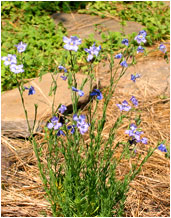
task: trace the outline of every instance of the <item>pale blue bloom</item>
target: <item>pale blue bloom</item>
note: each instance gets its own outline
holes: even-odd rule
[[[101,46],[96,47],[94,42],[93,47],[92,45],[89,49],[87,48],[83,49],[90,54],[88,55],[87,60],[87,61],[91,61],[92,60],[94,55],[97,57],[101,49]]]
[[[25,51],[27,46],[27,44],[22,42],[21,41],[18,45],[14,45],[16,46],[19,53],[21,53]]]
[[[136,98],[133,96],[132,95],[131,99],[130,99],[135,106],[138,106],[138,102]]]
[[[17,62],[16,55],[8,54],[7,56],[1,57],[1,61],[2,59],[4,61],[4,65],[8,66],[9,65],[13,64],[17,64]]]
[[[74,87],[72,87],[72,91],[78,92],[78,93],[80,97],[84,96],[84,92],[81,90],[79,90]]]
[[[64,47],[66,50],[75,51],[77,52],[78,48],[78,45],[82,44],[81,43],[81,39],[77,38],[76,36],[72,36],[69,38],[65,36],[63,38],[63,42],[67,44],[64,45]]]
[[[68,108],[64,105],[60,105],[62,106],[58,109],[61,114],[63,114],[67,109]]]
[[[10,67],[11,72],[15,73],[16,74],[24,72],[23,65],[21,65],[11,64]]]
[[[59,67],[58,65],[58,69],[61,70],[63,70],[66,74],[67,70],[65,67],[64,67],[60,65]]]
[[[123,109],[125,111],[129,111],[131,108],[131,106],[129,106],[127,101],[125,100],[121,103],[123,104],[117,104],[117,105],[121,112]]]
[[[142,53],[144,52],[144,48],[142,46],[138,46],[137,51],[137,55],[139,52]]]
[[[164,53],[166,53],[167,49],[166,51],[166,46],[164,44],[160,44],[159,49],[161,51]]]
[[[123,67],[128,67],[128,65],[126,61],[126,60],[123,61],[119,64]]]
[[[140,139],[141,134],[143,134],[143,132],[141,131],[137,131],[137,126],[135,124],[131,124],[130,127],[130,129],[125,131],[125,133],[129,135],[132,139],[133,141],[134,139],[137,143],[140,142],[144,144],[147,144],[148,139],[146,138],[144,138]]]

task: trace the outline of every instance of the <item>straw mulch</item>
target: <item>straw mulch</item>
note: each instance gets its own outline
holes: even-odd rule
[[[131,184],[131,187],[128,193],[126,202],[125,211],[125,216],[130,217],[170,217],[170,159],[166,158],[164,153],[158,150],[156,150],[143,167],[141,172],[135,179]],[[137,154],[145,155],[149,147],[155,147],[159,141],[166,140],[169,147],[170,137],[170,98],[164,99],[160,99],[157,95],[156,97],[146,95],[149,97],[145,98],[141,96],[135,96],[139,101],[139,105],[138,107],[141,111],[141,119],[142,121],[139,127],[141,128],[144,133],[143,136],[148,138],[148,145],[138,144],[136,145]],[[120,113],[119,109],[117,108],[116,104],[126,99],[130,99],[130,96],[126,95],[122,96],[118,93],[115,93],[115,95],[111,101],[108,110],[108,121],[105,127],[104,137],[107,137],[110,129],[112,125],[116,120]],[[124,132],[128,127],[129,121],[126,119],[118,130],[116,135],[115,142],[121,141],[125,141],[129,138]],[[121,177],[130,168],[130,162],[126,159],[122,164],[118,170]],[[135,118],[135,112],[132,112],[131,117],[132,124],[136,122],[133,119]],[[99,108],[100,113],[101,113],[103,102],[101,101]],[[118,156],[120,153],[118,150]]]
[[[21,139],[12,139],[2,136],[1,141],[11,152],[6,158],[10,161],[10,166],[8,166],[7,170],[2,169],[2,175],[1,182],[2,186],[1,193],[1,216],[6,217],[29,217],[52,216],[51,212],[50,205],[46,199],[41,180],[39,176],[39,171],[36,162],[36,158],[33,151],[32,146],[28,141]],[[125,216],[130,217],[170,217],[170,160],[166,158],[164,153],[156,150],[153,155],[143,167],[141,172],[131,184],[127,197],[125,208]],[[170,138],[170,98],[162,99],[158,96],[151,96],[146,93],[145,98],[143,95],[135,97],[139,100],[139,108],[141,111],[141,117],[142,121],[140,125],[144,133],[143,136],[148,138],[148,145],[137,144],[137,153],[145,154],[149,147],[150,146],[155,147],[159,141],[166,140],[169,146]],[[107,122],[102,136],[106,138],[112,125],[116,120],[120,113],[119,109],[117,108],[116,104],[130,98],[130,96],[120,94],[118,89],[111,100],[107,112]],[[128,126],[128,121],[124,120],[117,133],[114,143],[117,141],[127,140],[129,138],[124,133]],[[118,176],[122,176],[125,170],[130,168],[130,161],[124,161],[118,170]],[[103,105],[103,100],[99,102],[97,115],[100,119]],[[43,141],[43,133],[36,135],[38,141]],[[131,112],[132,122],[135,116],[135,112]],[[87,109],[85,106],[84,113],[86,113]]]

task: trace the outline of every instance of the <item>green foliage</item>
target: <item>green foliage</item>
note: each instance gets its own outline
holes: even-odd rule
[[[161,2],[122,2],[112,1],[108,2],[98,1],[93,2],[53,1],[1,1],[1,8],[2,27],[1,36],[1,56],[5,56],[8,54],[16,54],[16,49],[15,45],[22,41],[28,44],[27,49],[27,53],[23,54],[26,70],[25,75],[26,75],[25,79],[33,78],[44,74],[48,72],[54,72],[58,65],[62,64],[65,53],[61,48],[63,44],[62,37],[67,34],[66,30],[61,23],[56,27],[54,20],[49,16],[54,13],[62,11],[67,13],[72,11],[76,11],[83,13],[97,14],[103,17],[110,15],[111,16],[118,16],[121,20],[122,27],[124,26],[126,21],[129,20],[139,22],[143,24],[148,34],[146,38],[149,46],[150,45],[157,40],[164,40],[169,38],[170,32],[170,8]],[[103,33],[99,26],[95,26],[96,30],[101,34],[102,42],[100,42],[103,50],[107,54],[111,49],[116,51],[117,50],[123,48],[123,46],[120,42],[125,36],[118,32],[113,32]],[[91,46],[95,41],[98,46],[99,42],[95,40],[92,34],[88,39],[84,40],[77,55],[79,65],[77,65],[77,72],[80,68],[80,66],[84,65],[86,61],[86,54],[82,52],[84,48]],[[9,72],[5,70],[5,67],[2,63],[1,68],[1,81],[2,91],[8,90],[16,87],[16,83],[11,78]],[[132,41],[137,33],[132,33],[126,37],[131,41]],[[83,73],[87,74],[87,67],[85,66],[82,70]],[[65,64],[68,65],[68,58],[65,56]],[[136,44],[135,40],[133,43]]]
[[[62,45],[62,39],[66,32],[65,28],[60,24],[56,29],[54,21],[53,21],[48,14],[48,11],[54,3],[46,2],[2,2],[2,30],[1,41],[2,39],[1,54],[2,56],[6,56],[8,54],[16,54],[16,49],[15,45],[22,41],[28,44],[27,49],[28,52],[22,54],[25,62],[26,72],[26,78],[31,78],[46,73],[50,71],[54,71],[56,67],[54,61],[59,53],[60,53],[59,49]],[[1,76],[2,91],[7,90],[12,88],[16,85],[10,78],[9,73],[5,71],[5,67],[6,66],[2,65]],[[55,7],[51,12],[55,12]],[[56,6],[58,5],[56,2]]]
[[[18,1],[11,2],[5,1],[1,3],[2,26],[1,43],[1,56],[5,56],[8,54],[16,54],[16,49],[15,45],[22,41],[28,44],[27,49],[27,53],[23,53],[23,57],[26,64],[25,65],[26,71],[25,75],[26,75],[25,79],[32,78],[36,77],[42,74],[49,72],[53,72],[57,67],[55,61],[60,64],[63,51],[59,50],[62,46],[63,40],[63,36],[66,35],[66,29],[60,24],[56,28],[54,21],[49,15],[58,11],[62,10],[66,12],[80,8],[85,3],[77,2],[74,4],[71,2],[51,2],[47,1],[41,2],[32,1],[26,2]],[[5,67],[2,63],[1,68],[1,81],[2,91],[8,90],[14,88],[16,84],[11,78],[9,72],[5,70]]]
[[[111,1],[107,2],[99,1],[93,1],[95,2],[90,2],[87,6],[87,10],[79,10],[79,13],[86,13],[96,15],[100,15],[104,17],[108,17],[115,16],[120,18],[121,20],[121,25],[126,24],[122,22],[125,21],[135,21],[140,23],[145,27],[144,30],[146,30],[148,34],[148,43],[151,44],[155,41],[169,39],[170,35],[170,10],[169,6],[168,6],[162,2],[150,1],[134,1],[130,2],[126,1]]]

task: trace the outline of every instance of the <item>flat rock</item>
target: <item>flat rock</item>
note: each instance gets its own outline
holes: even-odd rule
[[[134,66],[129,67],[127,72],[120,81],[119,86],[120,92],[126,92],[131,94],[129,95],[140,95],[145,97],[150,96],[156,96],[165,95],[169,96],[170,92],[170,65],[166,63],[167,62],[163,59],[158,60],[154,59],[155,60],[148,60],[138,63]],[[141,77],[137,79],[135,83],[131,80],[130,81],[131,75],[131,74],[135,74],[137,73],[141,75]]]
[[[117,91],[118,92],[123,94],[126,93],[130,95],[141,96],[145,97],[150,96],[159,96],[161,95],[170,96],[170,65],[166,63],[165,59],[154,59],[148,60],[146,59],[142,61],[137,63],[137,64],[128,68],[125,74],[121,79],[118,84]],[[100,83],[102,87],[109,85],[109,66],[107,63],[105,67],[100,67],[99,70],[99,77]],[[140,78],[136,79],[136,80],[135,84],[131,79],[131,74],[140,74],[141,76]]]
[[[101,40],[101,38],[100,34],[96,31],[95,30],[95,24],[97,24],[101,26],[102,30],[104,33],[108,33],[108,31],[119,32],[124,32],[125,35],[134,33],[135,32],[137,33],[144,28],[141,24],[135,22],[129,21],[126,22],[126,26],[124,26],[122,31],[122,26],[117,18],[101,18],[98,16],[83,14],[73,13],[69,14],[65,13],[56,13],[52,15],[52,17],[56,24],[63,23],[64,27],[67,28],[67,31],[69,35],[77,35],[82,39],[83,39],[87,38],[90,34],[94,34],[95,39],[97,40]]]
[[[20,95],[17,88],[6,92],[1,96],[1,128],[2,134],[6,135],[10,137],[27,137],[30,135],[28,130],[24,112],[21,101]],[[49,95],[49,91],[52,80],[50,72],[42,77],[41,81],[37,78],[33,79],[28,83],[24,85],[28,87],[32,85],[36,89],[36,94],[32,95],[28,95],[28,91],[27,90],[23,93],[25,104],[28,114],[29,121],[31,126],[33,126],[35,113],[34,112],[34,104],[38,105],[37,117],[37,121],[35,127],[35,132],[40,132],[42,129],[42,125],[46,124],[48,118],[51,116],[52,108],[53,97]],[[55,108],[57,108],[59,104],[63,104],[67,106],[68,111],[72,111],[71,91],[68,87],[68,83],[59,77],[63,74],[58,74],[57,79],[57,86],[58,86],[56,95],[55,100]],[[89,82],[87,82],[84,87],[83,90],[85,94],[84,96],[79,98],[78,106],[83,105],[87,103],[89,99]],[[77,82],[79,88],[86,76],[80,74],[76,74],[76,78]]]

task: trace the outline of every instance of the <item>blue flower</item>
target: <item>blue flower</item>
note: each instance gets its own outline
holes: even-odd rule
[[[59,119],[55,116],[53,118],[52,116],[51,122],[47,124],[48,129],[51,129],[55,126],[53,125],[57,125],[55,124],[57,123]]]
[[[76,125],[70,125],[66,128],[69,130],[71,129],[71,134],[74,134]]]
[[[80,97],[84,96],[84,92],[82,90],[78,90],[78,93]]]
[[[62,106],[58,109],[61,114],[63,114],[67,109],[68,108],[64,105],[60,105]]]
[[[78,93],[80,97],[84,96],[84,92],[81,90],[79,90],[74,87],[72,87],[72,91],[78,92]]]
[[[141,30],[139,33],[139,35],[143,35],[145,38],[147,36],[147,32],[145,30]]]
[[[166,51],[166,46],[164,44],[160,44],[159,49],[161,51],[164,53],[166,53],[167,49]]]
[[[61,70],[63,70],[66,74],[67,70],[65,67],[64,67],[60,65],[59,67],[58,65],[58,69]]]
[[[82,135],[86,133],[88,131],[89,125],[89,124],[85,122],[86,117],[84,116],[86,115],[81,115],[78,117],[75,113],[73,116],[73,120],[77,122],[77,125],[76,125]]]
[[[138,46],[137,51],[137,55],[139,52],[143,53],[144,52],[144,48],[142,46]]]
[[[167,152],[166,146],[164,144],[160,144],[158,147],[159,150],[163,152]]]
[[[131,99],[130,99],[135,106],[138,106],[138,102],[136,98],[133,96],[132,95]]]
[[[67,76],[63,76],[65,75],[61,76],[60,77],[65,81],[67,78]]]
[[[57,133],[57,136],[61,136],[61,135],[65,136],[65,133],[61,130],[60,129]]]
[[[127,46],[129,45],[129,43],[128,39],[123,39],[121,43]]]
[[[119,64],[123,67],[128,67],[128,65],[125,60],[123,61]]]
[[[143,31],[141,34],[141,30],[138,35],[133,39],[136,40],[138,44],[141,44],[141,42],[145,43],[146,41],[145,36],[146,38],[146,35]]]
[[[63,38],[63,42],[66,43],[64,46],[65,49],[68,50],[76,51],[76,53],[78,49],[78,45],[82,44],[81,43],[81,39],[77,38],[76,36],[72,36],[69,38],[65,36]]]
[[[20,65],[12,64],[10,66],[11,73],[12,72],[16,74],[24,72],[23,68],[22,70],[23,66],[24,65]]]
[[[79,120],[79,122],[84,121],[85,121],[86,117],[85,115],[80,115],[78,118],[77,114],[74,114],[73,116],[73,120],[78,122]]]
[[[28,93],[28,95],[32,95],[35,94],[35,90],[33,86],[30,86],[30,88],[28,88],[24,86],[24,88],[29,90]]]
[[[131,108],[131,106],[129,106],[127,101],[125,100],[121,103],[123,104],[117,104],[117,105],[121,112],[123,109],[125,111],[129,111]]]
[[[140,78],[140,74],[136,74],[136,75],[131,74],[131,79],[134,83],[138,77],[139,78]]]
[[[22,42],[21,41],[18,45],[14,45],[16,46],[19,53],[21,53],[25,51],[27,46],[27,44]]]
[[[97,96],[97,99],[100,100],[104,97],[103,96],[99,89],[93,89],[95,90],[91,93],[89,94],[92,96]]]
[[[61,126],[62,128],[62,123],[58,122],[56,122],[54,126],[54,130],[56,130],[60,128]]]
[[[132,139],[133,141],[134,139],[137,143],[140,142],[144,144],[147,144],[148,139],[146,138],[144,138],[140,139],[141,134],[143,134],[143,132],[141,131],[137,131],[137,126],[135,124],[131,124],[130,127],[130,129],[125,131],[125,133],[129,135]]]
[[[54,128],[54,130],[58,130],[62,125],[62,123],[58,122],[59,120],[55,115],[51,120],[51,122],[47,124],[48,129],[50,129]]]
[[[148,140],[148,139],[144,137],[144,138],[141,139],[141,141],[143,144],[147,144]]]
[[[4,65],[8,66],[9,65],[13,64],[17,64],[17,62],[16,55],[8,54],[7,56],[1,57],[1,61],[2,59],[4,61]]]
[[[88,52],[89,54],[87,58],[87,60],[88,62],[92,60],[93,59],[93,55],[95,55],[97,57],[101,49],[101,46],[97,47],[96,47],[94,42],[93,46],[92,46],[88,49],[89,48],[85,48],[84,51]]]
[[[120,53],[114,56],[116,57],[114,58],[118,59],[122,58],[123,55]]]

